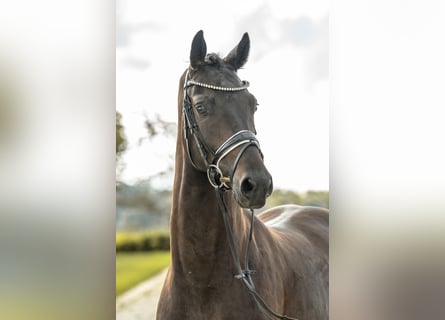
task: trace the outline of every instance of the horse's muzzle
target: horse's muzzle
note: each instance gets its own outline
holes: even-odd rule
[[[235,194],[235,198],[241,207],[254,209],[264,207],[267,197],[272,193],[273,189],[273,185],[272,178],[266,170],[265,172],[246,172],[239,180],[235,179],[233,189]]]

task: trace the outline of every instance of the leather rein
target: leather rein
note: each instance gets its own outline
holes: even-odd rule
[[[214,151],[206,144],[197,124],[192,107],[192,103],[187,91],[190,86],[198,86],[212,90],[228,92],[236,92],[246,90],[250,84],[244,80],[241,87],[224,87],[212,85],[191,80],[188,69],[184,81],[183,107],[182,105],[183,119],[183,126],[185,142],[188,156],[194,168],[198,168],[192,156],[190,148],[190,135],[195,141],[202,159],[206,167],[208,180],[214,188],[224,223],[228,242],[234,263],[238,273],[235,278],[242,281],[248,292],[252,295],[260,310],[268,317],[283,320],[298,320],[298,319],[276,313],[270,308],[256,290],[251,276],[255,271],[249,269],[249,253],[252,240],[254,223],[254,210],[250,209],[251,215],[249,235],[247,242],[245,260],[245,269],[242,268],[239,255],[234,240],[233,231],[230,224],[228,210],[224,200],[224,192],[232,188],[232,180],[239,162],[246,149],[252,146],[257,148],[263,158],[259,143],[254,133],[248,130],[242,130],[232,135]],[[235,159],[229,176],[226,178],[219,167],[220,161],[238,147],[241,147]],[[212,158],[209,162],[209,156]]]

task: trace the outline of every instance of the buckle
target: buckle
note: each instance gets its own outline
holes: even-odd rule
[[[226,184],[230,182],[230,178],[224,177],[222,172],[220,168],[214,164],[210,164],[208,168],[207,169],[207,176],[210,183],[214,188],[219,188],[225,190],[227,190],[231,188]]]

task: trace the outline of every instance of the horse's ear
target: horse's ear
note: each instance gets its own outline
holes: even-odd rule
[[[246,32],[239,43],[223,60],[234,68],[234,70],[237,70],[243,66],[247,61],[249,53],[250,47],[250,40],[247,32]]]
[[[192,67],[192,68],[196,69],[199,65],[203,64],[206,54],[207,50],[206,43],[203,36],[203,31],[201,30],[197,32],[193,39],[191,48],[190,57],[190,63]]]

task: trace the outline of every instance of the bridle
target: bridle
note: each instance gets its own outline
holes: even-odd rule
[[[297,319],[276,313],[268,306],[256,290],[251,276],[255,271],[249,269],[249,257],[250,245],[252,241],[254,220],[254,212],[251,208],[251,219],[249,235],[247,242],[245,260],[245,270],[241,266],[240,259],[236,247],[231,226],[229,221],[228,210],[224,200],[224,192],[232,188],[232,180],[239,162],[246,149],[252,146],[256,147],[263,158],[259,143],[254,133],[248,130],[242,130],[237,132],[227,139],[214,151],[207,145],[196,121],[192,107],[192,103],[188,93],[188,88],[192,86],[197,86],[213,90],[227,92],[239,92],[247,89],[249,85],[248,81],[243,81],[241,87],[223,87],[195,81],[190,78],[188,69],[185,77],[183,89],[183,106],[182,104],[184,138],[188,157],[194,168],[198,169],[191,152],[190,143],[190,135],[195,141],[202,160],[206,167],[208,180],[215,190],[225,226],[227,238],[234,263],[238,273],[235,278],[241,280],[244,285],[255,301],[262,312],[270,318],[276,318],[282,320],[297,320]],[[231,170],[229,176],[225,177],[220,167],[220,162],[223,159],[240,146]]]
[[[247,89],[249,84],[246,80],[241,87],[224,87],[216,86],[194,81],[189,78],[188,70],[184,82],[184,96],[182,109],[184,122],[184,134],[188,156],[193,166],[198,169],[191,152],[189,135],[193,136],[202,159],[206,167],[208,180],[214,188],[221,188],[225,190],[231,189],[231,183],[238,164],[242,155],[248,147],[255,146],[259,151],[262,158],[263,156],[257,139],[254,133],[248,130],[242,130],[237,132],[227,139],[214,151],[208,146],[200,130],[195,118],[190,97],[189,97],[187,89],[192,86],[198,86],[213,90],[229,92],[239,92]],[[221,161],[235,149],[242,146],[230,171],[230,176],[225,177],[220,168]]]

